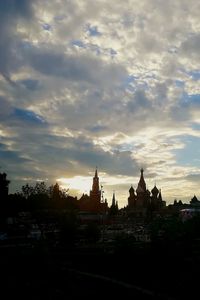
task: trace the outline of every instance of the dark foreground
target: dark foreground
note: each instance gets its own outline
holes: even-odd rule
[[[198,289],[199,285],[200,272],[199,253],[191,256],[186,248],[180,253],[173,252],[172,249],[139,248],[130,252],[125,250],[110,254],[104,252],[100,249],[89,247],[85,250],[61,248],[51,249],[42,246],[31,249],[16,248],[8,249],[1,249],[0,263],[1,277],[1,299],[78,299],[81,297],[84,299],[107,299],[110,297],[114,298],[133,299],[199,299],[199,293]]]

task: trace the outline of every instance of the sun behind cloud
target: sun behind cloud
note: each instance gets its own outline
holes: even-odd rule
[[[77,176],[70,178],[58,178],[57,181],[60,185],[63,188],[71,190],[76,190],[80,193],[85,193],[89,194],[89,192],[91,188],[92,180],[91,182],[91,177]]]
[[[189,201],[194,192],[198,194],[200,171],[199,149],[200,141],[200,92],[199,88],[200,72],[199,50],[200,32],[199,20],[200,2],[196,0],[185,1],[129,0],[125,6],[122,0],[98,1],[87,0],[23,1],[11,0],[7,6],[5,1],[0,1],[0,152],[1,168],[11,176],[11,190],[18,189],[24,182],[24,178],[31,178],[33,182],[40,178],[48,178],[53,184],[57,178],[62,185],[80,192],[89,192],[92,181],[88,176],[88,171],[98,164],[109,179],[102,178],[111,198],[111,189],[118,190],[118,197],[126,203],[128,184],[137,184],[138,170],[144,166],[146,179],[159,181],[164,188],[163,196],[168,203],[173,201],[177,195]],[[128,177],[128,181],[113,182],[121,176]]]

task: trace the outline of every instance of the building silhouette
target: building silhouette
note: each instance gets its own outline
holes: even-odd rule
[[[111,203],[110,210],[109,211],[110,215],[116,215],[118,212],[118,202],[115,197],[115,192],[113,192],[112,205]]]
[[[99,180],[97,168],[96,167],[94,178],[93,176],[93,181],[92,188],[90,191],[90,195],[84,194],[82,196],[79,200],[79,207],[81,211],[85,211],[99,213],[103,213],[107,211],[108,210],[108,206],[107,201],[104,201],[102,195],[103,191],[100,188],[99,184]]]
[[[128,205],[128,209],[134,216],[139,217],[144,217],[150,212],[158,211],[164,207],[166,202],[162,200],[162,197],[161,190],[157,190],[159,189],[155,185],[151,192],[146,188],[146,183],[144,179],[144,170],[142,169],[139,171],[141,172],[140,177],[136,191],[135,190],[132,185],[129,190]]]

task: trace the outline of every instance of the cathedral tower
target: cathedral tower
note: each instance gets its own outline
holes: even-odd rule
[[[149,200],[149,196],[148,192],[146,188],[146,185],[143,174],[144,170],[142,169],[141,168],[141,173],[140,178],[137,189],[136,188],[137,198],[137,206],[142,207],[146,207],[148,204]]]
[[[140,178],[136,192],[138,193],[136,194],[140,193],[142,193],[146,192],[146,185],[143,174],[144,170],[142,169],[141,168],[141,173]]]
[[[97,169],[97,167],[95,171],[95,176],[93,177],[93,181],[92,190],[90,192],[90,197],[93,202],[96,203],[96,204],[101,202],[101,191],[99,187],[99,179]]]

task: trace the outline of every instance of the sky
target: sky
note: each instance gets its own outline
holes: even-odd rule
[[[39,181],[45,181],[48,185],[57,182],[63,187],[68,188],[70,194],[79,196],[83,193],[88,193],[91,187],[95,169],[97,165],[101,184],[109,204],[114,190],[120,207],[127,205],[128,191],[131,185],[136,189],[140,175],[140,169],[144,167],[144,174],[147,186],[151,190],[155,184],[161,189],[163,198],[168,204],[180,199],[187,203],[195,195],[200,198],[200,60],[200,24],[199,20],[200,4],[199,0],[129,0],[125,1],[119,0],[0,0],[0,172],[5,172],[11,181],[10,192],[14,192],[26,183],[33,184]]]

